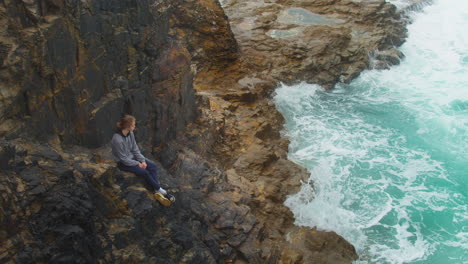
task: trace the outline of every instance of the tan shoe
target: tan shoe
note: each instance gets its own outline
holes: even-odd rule
[[[165,197],[164,196],[164,195],[158,192],[159,193],[155,193],[154,196],[162,205],[167,207],[171,205],[171,201]]]

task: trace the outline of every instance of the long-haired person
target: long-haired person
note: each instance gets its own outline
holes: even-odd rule
[[[143,177],[146,181],[154,190],[156,198],[164,205],[170,205],[170,201],[164,196],[168,195],[166,190],[165,190],[159,185],[156,165],[145,158],[140,151],[135,139],[133,131],[135,130],[136,122],[135,117],[128,115],[124,115],[117,124],[116,128],[116,132],[113,136],[111,143],[112,149],[112,153],[119,169],[125,171],[133,173],[140,177]]]

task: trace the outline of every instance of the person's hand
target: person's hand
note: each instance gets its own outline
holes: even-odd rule
[[[138,166],[143,169],[147,168],[146,167],[146,163],[139,163]]]
[[[144,160],[141,164],[144,166],[141,168],[146,169],[147,165],[147,164]]]

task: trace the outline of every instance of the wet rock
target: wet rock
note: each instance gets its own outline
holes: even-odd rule
[[[391,67],[392,65],[396,65],[400,64],[400,61],[404,58],[404,54],[400,51],[396,49],[390,49],[392,50],[377,51],[375,55],[376,62],[374,62],[374,68],[379,69],[387,69]]]

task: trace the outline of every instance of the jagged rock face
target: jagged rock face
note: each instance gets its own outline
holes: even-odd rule
[[[174,8],[174,13],[176,18],[173,22],[175,27],[186,32],[184,35],[185,39],[185,45],[191,53],[193,61],[201,68],[207,68],[210,64],[221,65],[227,65],[238,58],[237,49],[237,43],[231,30],[229,22],[221,6],[218,1],[206,0],[201,0],[184,1]]]
[[[404,22],[394,6],[384,1],[314,0],[301,1],[277,0],[260,1],[250,0],[241,1],[225,0],[223,6],[230,20],[232,30],[239,44],[240,58],[229,66],[213,67],[199,73],[196,77],[194,86],[205,105],[202,114],[203,118],[213,121],[220,135],[218,143],[214,145],[213,152],[227,170],[228,181],[249,197],[246,201],[256,217],[265,227],[261,242],[254,239],[248,240],[239,248],[246,258],[255,263],[256,257],[255,251],[261,252],[263,263],[351,263],[357,256],[354,248],[335,233],[315,230],[307,228],[301,229],[293,225],[294,218],[283,203],[288,195],[297,191],[301,181],[307,182],[308,172],[287,159],[288,140],[278,134],[283,125],[283,120],[271,101],[271,96],[279,82],[295,83],[303,81],[319,84],[326,88],[331,88],[338,82],[349,82],[356,77],[365,69],[372,67],[385,68],[397,63],[403,55],[394,49],[403,42],[406,32]],[[375,54],[375,60],[372,66],[369,54]]]
[[[402,44],[406,35],[406,30],[400,14],[394,6],[382,0],[376,1],[361,1],[339,0],[330,1],[314,0],[283,0],[261,1],[246,1],[226,0],[224,5],[231,22],[233,31],[238,40],[241,51],[250,58],[246,63],[248,69],[279,81],[293,83],[299,80],[315,83],[331,88],[338,82],[349,82],[370,66],[369,53],[375,51],[393,49]],[[385,57],[381,56],[375,58],[380,68],[399,63],[399,57]]]
[[[188,48],[201,60],[214,54],[218,59],[235,58],[236,43],[220,6],[211,1],[193,2],[198,8],[189,9],[187,1],[111,1],[107,0],[71,1],[38,0],[34,1],[3,1],[0,10],[1,37],[0,42],[0,102],[0,136],[10,138],[22,134],[43,140],[52,135],[58,135],[63,143],[97,147],[107,142],[117,120],[124,113],[131,113],[137,117],[140,136],[157,145],[175,138],[176,133],[196,117],[195,98],[192,87],[193,71],[191,67],[191,57]],[[184,33],[196,28],[201,34],[210,33],[211,39]],[[190,23],[186,29],[176,29],[173,24]],[[183,42],[184,35],[190,35],[190,40]],[[186,9],[190,14],[179,14]],[[214,25],[206,25],[208,21],[213,21]],[[216,7],[210,9],[208,3]],[[209,16],[202,14],[209,11]]]
[[[231,186],[214,184],[226,175],[195,154],[180,154],[183,150],[166,147],[158,157],[175,171],[168,174],[159,163],[162,183],[176,194],[178,202],[169,209],[159,205],[141,180],[130,174],[121,174],[109,156],[109,147],[93,151],[76,146],[99,147],[110,141],[115,123],[123,112],[135,115],[138,121],[137,137],[147,150],[173,141],[197,115],[195,95],[192,85],[196,63],[206,62],[212,57],[220,61],[231,61],[236,58],[237,45],[222,9],[217,1],[116,1],[102,0],[80,1],[32,0],[14,1],[5,0],[0,5],[0,149],[0,188],[3,194],[0,198],[0,262],[31,263],[218,263],[237,256],[233,245],[241,244],[257,221],[248,208],[236,205],[227,198],[203,200],[210,193]],[[235,213],[226,215],[225,204]],[[187,15],[181,11],[195,5]]]
[[[293,215],[283,204],[285,197],[298,189],[302,180],[307,180],[308,172],[287,159],[288,140],[280,136],[283,120],[269,100],[277,81],[309,80],[331,87],[339,78],[349,81],[368,66],[367,52],[383,48],[375,57],[394,62],[402,55],[386,49],[392,41],[399,43],[404,32],[393,7],[381,1],[311,1],[227,1],[225,8],[232,19],[231,25],[217,0],[65,0],[3,0],[0,5],[0,167],[0,262],[42,263],[350,263],[357,258],[354,248],[337,234],[293,226]],[[146,156],[158,160],[162,184],[177,196],[177,204],[166,209],[157,203],[140,178],[117,170],[104,144],[111,138],[115,122],[122,113],[134,114],[138,121],[137,137]],[[343,23],[338,26],[284,26],[290,18],[282,12],[289,8],[300,8],[322,14],[333,14],[335,18],[313,17],[315,23]],[[287,34],[301,30],[303,38],[287,39]]]
[[[4,161],[1,166],[0,191],[0,211],[0,262],[6,263],[221,263],[237,255],[233,248],[245,241],[258,222],[246,205],[237,205],[227,196],[209,197],[233,188],[222,179],[227,175],[187,149],[181,149],[173,158],[178,165],[170,174],[158,164],[162,184],[177,197],[177,202],[168,209],[159,204],[147,189],[143,180],[130,173],[121,173],[108,159],[108,148],[91,151],[84,148],[77,148],[64,150],[59,147],[33,144],[19,139],[8,142],[0,141],[0,155]]]

